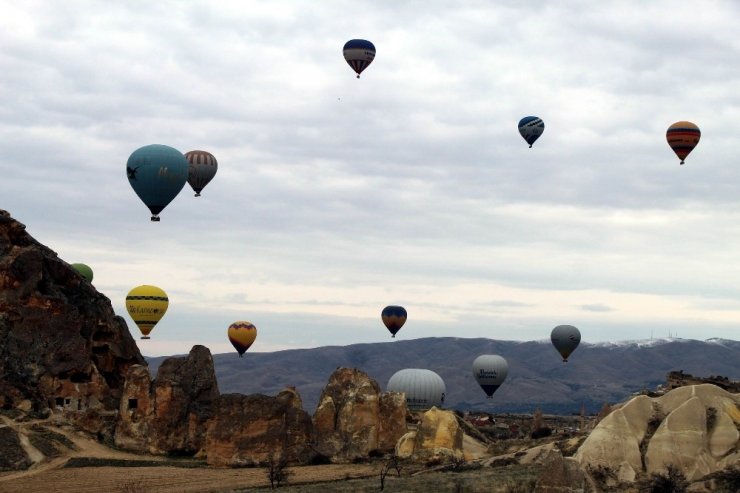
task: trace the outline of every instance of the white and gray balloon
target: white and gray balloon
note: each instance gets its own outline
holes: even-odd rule
[[[508,363],[502,356],[489,354],[485,354],[477,357],[473,362],[472,368],[474,377],[489,398],[493,398],[491,397],[505,380],[508,374]]]

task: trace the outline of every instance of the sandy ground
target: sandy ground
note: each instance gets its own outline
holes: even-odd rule
[[[63,468],[71,457],[88,457],[86,458],[163,461],[167,458],[135,454],[111,449],[85,435],[57,426],[51,426],[48,421],[18,423],[0,415],[0,426],[10,426],[19,433],[21,443],[34,464],[26,471],[0,473],[0,492],[47,493],[51,492],[108,493],[124,492],[129,493],[158,492],[221,492],[269,485],[264,468],[235,469],[163,467],[99,467]],[[291,467],[290,484],[348,479],[377,475],[378,465],[324,465],[320,466]],[[28,441],[27,430],[36,423],[44,425],[48,429],[64,435],[74,443],[78,450],[65,450],[62,457],[47,459]]]

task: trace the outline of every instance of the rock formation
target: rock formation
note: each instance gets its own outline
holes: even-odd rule
[[[310,446],[312,434],[312,425],[310,417],[303,409],[301,399],[294,389],[286,389],[274,397],[257,394],[248,395],[236,394],[226,394],[221,396],[216,403],[213,416],[208,424],[205,447],[208,464],[219,466],[234,466],[255,465],[274,460],[285,459],[288,463],[301,464],[308,463],[315,455]]]
[[[416,461],[437,462],[445,462],[464,458],[463,447],[463,432],[458,423],[456,416],[451,411],[441,410],[433,407],[428,411],[424,413],[416,430],[406,433],[399,441],[396,447],[396,455],[402,458],[409,458]]]
[[[12,219],[6,211],[0,211],[0,408],[47,413],[51,410],[67,413],[70,419],[90,431],[102,431],[107,436],[112,430],[109,414],[118,410],[125,375],[129,367],[144,361],[123,319],[115,315],[110,300],[101,294],[50,249],[39,243],[26,232],[24,225]]]
[[[348,368],[339,368],[331,376],[321,395],[320,401],[313,418],[316,451],[336,462],[350,461],[356,458],[365,457],[374,452],[392,452],[397,441],[406,431],[406,401],[401,393],[381,393],[377,382],[360,370]]]
[[[126,376],[126,382],[120,407],[120,414],[116,429],[115,444],[122,448],[156,454],[191,455],[201,452],[204,447],[207,422],[212,416],[214,407],[219,395],[211,353],[205,346],[195,345],[187,357],[174,357],[166,359],[159,368],[156,379],[152,382],[147,367],[137,365],[130,368]]]
[[[710,384],[678,388],[658,398],[650,398],[643,395],[634,398],[610,414],[596,427],[576,453],[575,458],[586,468],[608,468],[615,473],[619,481],[634,481],[640,474],[663,473],[668,465],[676,466],[691,481],[734,464],[740,465],[740,395],[730,393]]]

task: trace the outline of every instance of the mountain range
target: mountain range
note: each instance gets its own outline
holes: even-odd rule
[[[530,413],[538,408],[547,414],[579,414],[582,404],[588,413],[595,413],[605,404],[619,402],[644,389],[652,389],[664,382],[668,372],[678,370],[697,376],[719,375],[740,381],[740,341],[717,339],[702,341],[677,338],[609,343],[582,343],[571,356],[568,363],[563,363],[549,341],[505,341],[480,338],[463,338],[445,337],[289,350],[266,353],[246,353],[242,359],[235,353],[213,355],[220,393],[233,393],[274,395],[287,386],[297,387],[307,412],[313,413],[331,373],[341,366],[361,369],[377,381],[383,390],[392,374],[403,368],[428,368],[439,374],[446,383],[445,407],[463,410],[477,410],[495,413]],[[487,398],[472,376],[472,361],[481,354],[499,354],[508,361],[509,376],[491,399]],[[153,377],[164,357],[147,358]]]

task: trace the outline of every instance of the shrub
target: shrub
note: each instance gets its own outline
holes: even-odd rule
[[[706,411],[706,426],[708,434],[713,430],[717,420],[717,409],[713,407],[709,407]]]
[[[685,493],[687,490],[688,482],[679,468],[673,465],[667,465],[665,473],[652,473],[649,477],[644,479],[638,483],[638,488],[641,493]]]
[[[618,479],[616,472],[610,466],[599,465],[595,467],[589,465],[587,467],[587,471],[600,490],[609,491],[609,485]]]
[[[732,493],[740,491],[740,466],[733,466],[715,473],[714,475],[717,487],[717,492]]]
[[[499,458],[492,461],[490,465],[495,468],[498,467],[503,467],[511,465],[519,464],[519,460],[514,457],[505,457],[503,458]]]
[[[540,427],[531,432],[531,438],[533,439],[537,439],[546,437],[551,436],[552,432],[551,428],[547,427]]]

